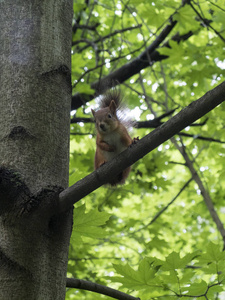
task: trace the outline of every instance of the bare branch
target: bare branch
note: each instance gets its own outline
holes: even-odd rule
[[[151,225],[153,223],[160,217],[162,213],[168,209],[170,205],[172,205],[174,202],[186,188],[190,183],[193,179],[194,178],[190,178],[183,186],[174,198],[161,210],[156,214],[153,218],[145,227],[147,227]]]
[[[218,5],[212,2],[213,1],[206,0],[209,2],[210,2],[211,5],[213,5],[219,9],[225,12],[225,9],[224,9]]]
[[[98,169],[76,183],[62,192],[60,193],[57,207],[53,208],[51,212],[53,214],[59,213],[67,210],[75,203],[102,185],[107,183],[125,169],[156,148],[161,144],[174,136],[186,127],[194,122],[216,107],[218,105],[225,101],[225,81],[216,87],[197,100],[193,102],[165,123],[141,139],[138,143],[133,145],[121,153],[115,158],[102,166]]]
[[[193,165],[193,164],[186,151],[184,145],[180,146],[178,144],[174,138],[171,138],[171,140],[183,157],[186,163],[186,165],[189,169],[192,175],[193,179],[197,184],[200,190],[206,205],[209,211],[211,216],[217,227],[222,237],[224,245],[224,250],[225,248],[225,230],[224,226],[219,217],[214,207],[213,202],[208,192],[205,188],[200,177],[199,176]]]
[[[73,117],[71,120],[71,124],[76,123],[82,123],[80,122],[85,123],[93,123],[93,119],[91,118],[86,118],[82,117],[84,118],[77,117]]]
[[[86,29],[88,30],[95,31],[98,26],[101,24],[99,23],[97,23],[91,26],[87,25],[81,25],[77,23],[75,23],[72,30],[75,31],[78,29]]]
[[[70,135],[79,136],[83,136],[90,135],[88,136],[92,135],[93,137],[93,133],[88,132],[84,133],[76,132],[71,132]]]
[[[194,134],[190,134],[182,132],[183,133],[179,133],[179,135],[187,137],[192,137],[190,138],[202,140],[210,142],[214,142],[218,143],[223,144],[225,143],[225,141],[220,141],[222,140],[212,138],[210,137],[206,137],[199,135]]]
[[[164,118],[173,114],[176,109],[174,109],[165,113],[160,116],[153,119],[154,120],[143,121],[135,122],[134,126],[137,128],[155,128],[163,124],[161,121]],[[76,123],[82,122],[83,123],[94,123],[94,122],[93,118],[85,118],[73,117],[71,120],[71,124]]]
[[[134,123],[134,127],[139,129],[142,128],[156,128],[165,123],[160,121],[162,120],[162,119],[172,114],[176,109],[174,109],[152,120],[143,121],[139,121]],[[218,139],[210,138],[212,137],[207,137],[196,134],[191,134],[183,132],[180,132],[179,135],[192,138],[195,139],[202,140],[210,142],[214,142],[224,144],[225,142]],[[76,123],[82,122],[85,123],[93,123],[93,119],[91,118],[77,118],[75,117],[71,119],[71,124]],[[205,125],[206,121],[204,121],[204,122],[196,124],[192,124],[189,126],[194,126],[194,127],[198,126],[202,126]],[[87,133],[85,135],[93,134],[94,133]],[[72,133],[70,134],[74,134],[76,133]]]
[[[72,288],[80,289],[94,292],[100,294],[105,295],[111,297],[115,299],[122,300],[140,300],[140,298],[137,298],[124,293],[114,289],[99,284],[84,280],[71,278],[67,278],[66,285],[67,287]]]

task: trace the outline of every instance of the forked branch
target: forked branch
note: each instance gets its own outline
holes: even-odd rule
[[[186,151],[184,145],[178,145],[178,144],[174,138],[171,139],[171,140],[183,157],[185,161],[186,165],[190,171],[192,175],[193,179],[196,183],[197,184],[206,205],[209,211],[211,216],[217,227],[217,228],[221,235],[223,240],[223,247],[225,250],[225,230],[224,226],[219,217],[214,207],[214,205],[209,193],[208,192],[204,186],[201,179],[198,174],[198,173],[195,169],[193,163],[189,157],[189,156]]]

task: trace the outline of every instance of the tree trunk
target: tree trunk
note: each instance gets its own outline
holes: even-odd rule
[[[68,186],[70,105],[71,101],[70,62],[71,41],[72,0],[2,0],[0,4],[0,67],[1,71],[0,82],[0,210],[0,299],[24,299],[65,299],[66,275],[68,248],[72,224],[72,208],[67,212],[57,216],[51,217],[51,208],[55,205],[59,192]]]

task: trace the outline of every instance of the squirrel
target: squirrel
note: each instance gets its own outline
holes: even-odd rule
[[[137,138],[132,139],[129,134],[126,127],[128,126],[125,121],[118,117],[117,112],[120,109],[122,102],[120,93],[115,90],[110,92],[109,92],[101,99],[99,111],[91,110],[94,118],[97,131],[96,145],[95,162],[95,170],[105,163],[109,161],[126,149],[133,143],[134,143],[139,139]],[[124,184],[126,179],[131,171],[131,167],[129,167],[124,170],[115,178],[110,182],[108,183],[115,187],[118,184]]]

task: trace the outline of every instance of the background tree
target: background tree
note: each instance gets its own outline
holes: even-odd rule
[[[182,131],[171,126],[178,134],[149,154],[135,163],[127,185],[113,189],[103,187],[88,196],[76,205],[74,224],[69,257],[68,276],[82,279],[118,288],[118,282],[123,284],[122,291],[144,299],[176,299],[184,295],[191,298],[214,299],[223,297],[223,276],[219,270],[224,263],[224,256],[221,252],[224,246],[224,195],[223,191],[224,169],[224,103]],[[225,13],[222,1],[139,1],[132,0],[110,2],[74,1],[74,13],[72,55],[72,81],[73,89],[72,104],[70,184],[75,183],[93,170],[93,160],[95,147],[94,126],[91,122],[90,108],[97,108],[96,103],[90,101],[110,87],[112,83],[118,82],[126,103],[137,122],[133,135],[143,137],[159,125],[159,135],[152,134],[149,139],[160,140],[161,125],[182,109],[223,81],[224,71],[224,19]],[[67,299],[101,299],[100,295],[82,291],[78,292],[71,289],[67,292]],[[102,228],[95,228],[100,222],[100,215],[104,224],[106,211],[112,216]],[[72,286],[88,289],[87,282],[75,281]],[[77,247],[78,238],[82,237],[82,243]],[[218,94],[212,102],[219,98]],[[142,144],[139,151],[145,146]]]

